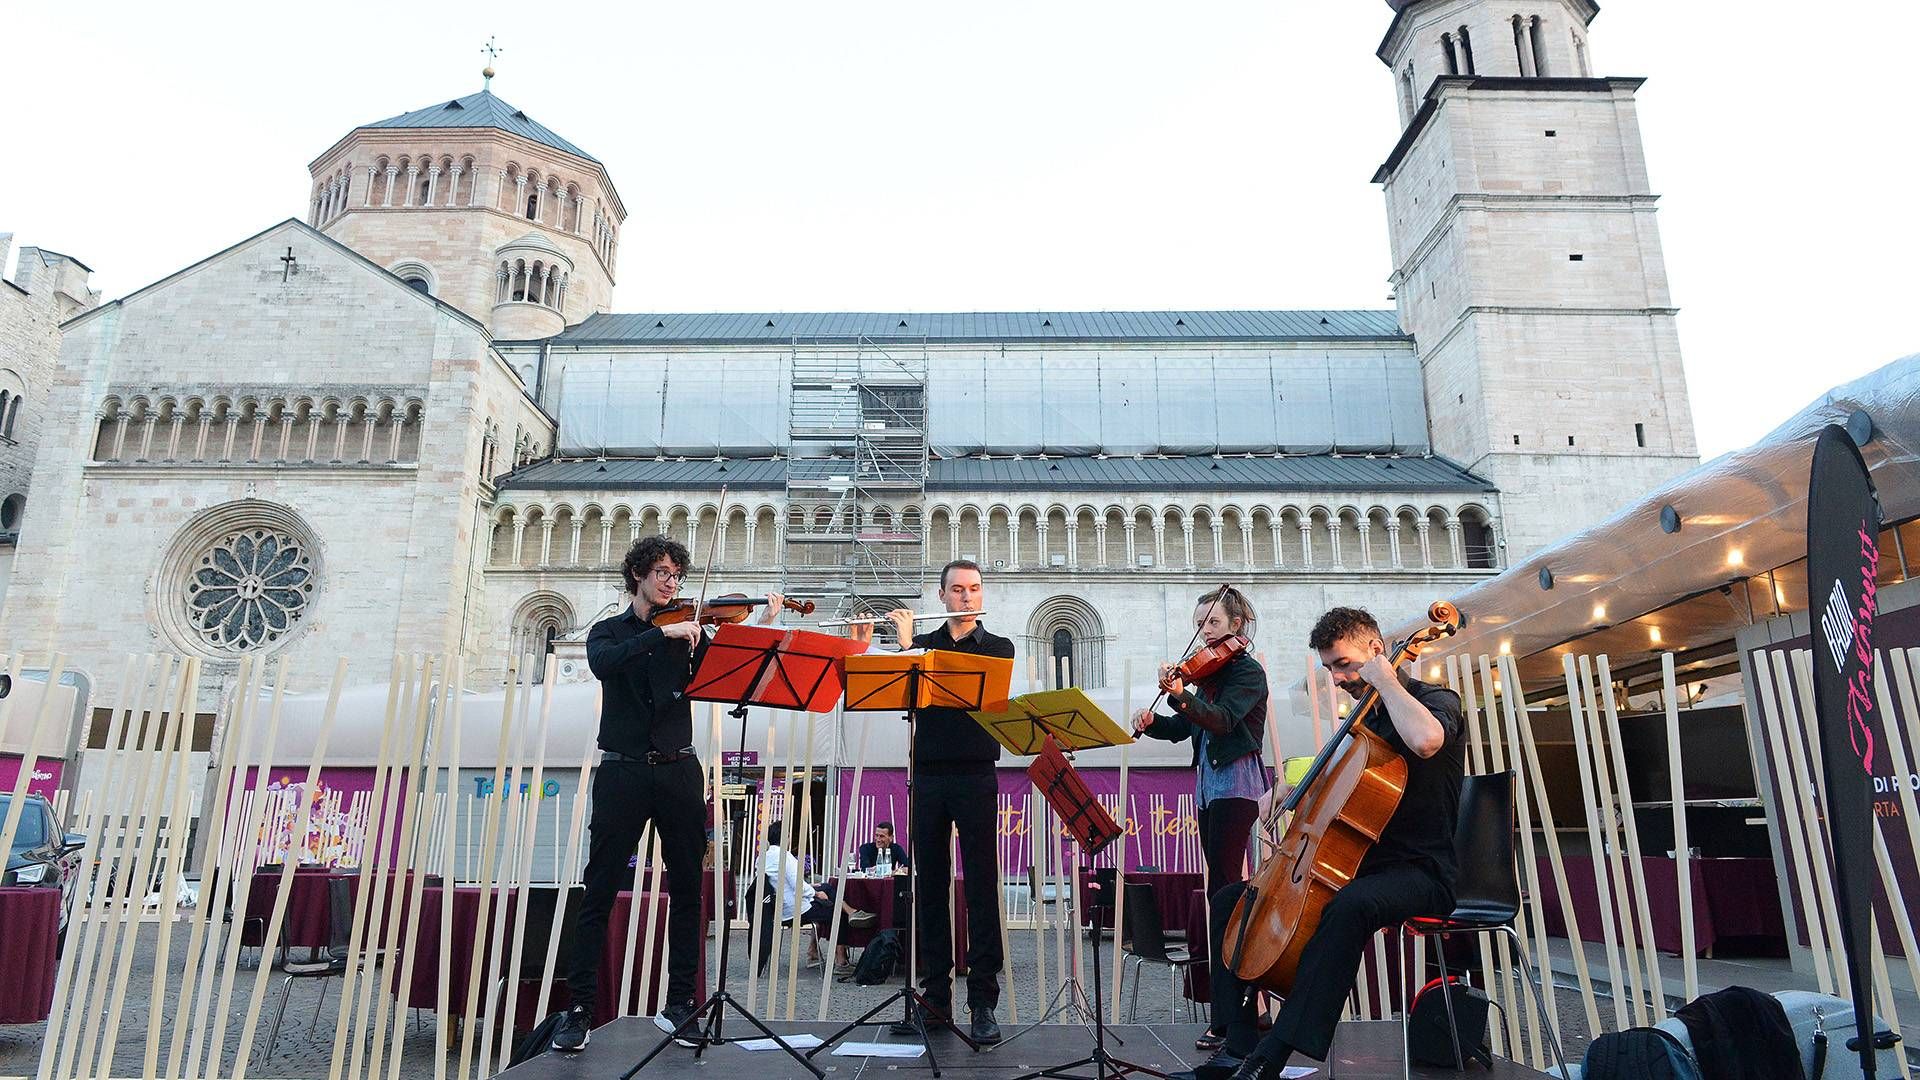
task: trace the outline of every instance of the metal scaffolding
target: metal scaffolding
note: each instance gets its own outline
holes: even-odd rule
[[[924,339],[916,345],[883,348],[864,336],[851,341],[796,338],[792,340],[783,591],[790,596],[812,598],[847,615],[883,610],[921,595],[926,569],[925,523],[920,514],[928,475],[927,404],[928,352]]]

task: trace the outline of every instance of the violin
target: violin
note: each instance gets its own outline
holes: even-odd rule
[[[1237,657],[1247,652],[1250,647],[1249,639],[1237,634],[1231,634],[1215,642],[1202,646],[1175,667],[1172,677],[1184,683],[1191,683],[1211,676],[1227,667]],[[1161,686],[1164,690],[1169,683],[1162,682]]]
[[[764,597],[750,597],[736,592],[699,603],[686,599],[679,599],[652,612],[648,620],[653,626],[660,627],[692,620],[697,609],[699,613],[699,624],[704,626],[743,622],[753,613],[753,609],[768,603]],[[803,615],[812,615],[816,606],[812,600],[799,601],[783,598],[782,608]]]
[[[1364,722],[1381,704],[1378,690],[1370,686],[1334,732],[1281,809],[1293,813],[1278,849],[1251,878],[1227,920],[1221,946],[1224,961],[1243,981],[1281,996],[1291,992],[1301,954],[1335,893],[1355,876],[1364,857],[1396,811],[1407,780],[1406,760]],[[1427,626],[1396,646],[1388,659],[1394,670],[1419,657],[1423,649],[1457,632],[1465,620],[1455,605],[1443,600],[1430,605]]]

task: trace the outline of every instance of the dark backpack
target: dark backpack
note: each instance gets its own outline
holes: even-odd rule
[[[1624,1031],[1602,1034],[1589,1044],[1582,1065],[1582,1080],[1703,1080],[1699,1066],[1690,1052],[1670,1032],[1650,1027],[1635,1027]]]
[[[1442,997],[1439,978],[1431,980],[1417,992],[1407,1025],[1408,1053],[1414,1063],[1453,1069],[1456,1062],[1454,1051],[1456,1037],[1462,1064],[1477,1062],[1491,1070],[1493,1061],[1488,1042],[1489,1001],[1484,993],[1456,976],[1448,979],[1454,1022],[1450,1029],[1446,998]]]
[[[566,1014],[566,1009],[550,1014],[517,1043],[510,1060],[510,1067],[517,1066],[530,1059],[544,1053],[551,1048],[553,1039],[560,1022]]]
[[[897,931],[890,929],[879,932],[864,950],[852,976],[852,981],[860,985],[877,985],[890,980],[901,956],[900,938]]]

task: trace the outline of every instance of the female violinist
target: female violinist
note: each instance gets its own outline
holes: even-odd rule
[[[1132,720],[1135,733],[1168,741],[1192,740],[1199,827],[1210,892],[1244,880],[1244,862],[1258,801],[1269,785],[1261,753],[1268,698],[1267,674],[1247,646],[1257,620],[1252,604],[1240,590],[1224,585],[1199,597],[1194,614],[1196,637],[1203,647],[1184,665],[1162,665],[1159,681],[1172,711],[1170,715],[1141,709]]]

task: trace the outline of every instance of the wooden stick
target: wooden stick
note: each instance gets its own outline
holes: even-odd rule
[[[167,988],[172,979],[169,965],[173,926],[177,916],[179,891],[185,880],[183,867],[189,834],[187,800],[190,789],[188,756],[192,749],[192,733],[197,712],[198,659],[189,661],[187,675],[183,678],[180,693],[184,720],[180,726],[181,780],[175,787],[173,801],[168,814],[168,842],[165,875],[160,884],[158,939],[154,955],[146,1046],[143,1061],[143,1076],[157,1076],[159,1068],[161,1022],[167,1011]],[[179,983],[183,988],[192,986],[189,979]],[[193,957],[189,946],[189,964]],[[184,1026],[176,1021],[175,1028]]]
[[[653,969],[655,954],[653,945],[658,925],[658,917],[664,895],[661,885],[662,861],[659,833],[650,822],[646,828],[645,840],[650,841],[643,855],[649,878],[647,891],[648,907],[641,973],[641,1008],[651,1005],[656,1015],[664,1007],[664,996],[659,992]],[[630,923],[636,915],[630,914]],[[640,871],[636,865],[636,877]],[[749,1009],[753,1001],[749,997]],[[640,899],[636,893],[635,903]]]
[[[65,672],[65,656],[55,652],[49,668],[47,682],[33,728],[29,734],[6,814],[0,820],[0,852],[11,852],[19,822],[24,815],[26,790],[30,787],[40,753],[40,746],[53,722],[59,682]]]
[[[1574,656],[1570,653],[1562,657],[1568,695],[1568,706],[1579,771],[1583,803],[1599,906],[1617,1031],[1628,1027],[1625,998],[1626,985],[1623,981],[1615,925],[1615,909],[1608,881],[1606,843],[1601,830],[1599,796],[1596,789],[1583,709],[1584,704]]]
[[[1771,764],[1782,802],[1780,809],[1781,837],[1789,865],[1806,868],[1792,875],[1801,904],[1802,928],[1807,931],[1816,979],[1821,993],[1832,995],[1834,988],[1832,974],[1825,957],[1824,928],[1811,880],[1814,856],[1804,829],[1811,829],[1811,818],[1801,801],[1805,791],[1794,771],[1792,756],[1788,750],[1781,707],[1776,698],[1776,678],[1784,674],[1784,666],[1776,673],[1765,650],[1757,649],[1752,652],[1755,685],[1760,697],[1768,742],[1772,747]],[[1790,922],[1793,913],[1790,909],[1786,913]]]
[[[169,665],[161,699],[163,734],[158,765],[160,783],[137,803],[145,825],[136,835],[118,941],[118,955],[102,1030],[98,1032],[101,1044],[97,1075],[110,1076],[120,1022],[143,917],[145,882],[151,873],[147,864],[155,858],[160,832],[159,822],[168,784],[173,782],[176,759],[184,761],[180,735],[181,700],[186,678],[198,666],[183,660],[177,667]],[[91,1043],[81,1060],[83,1069],[93,1058]],[[49,687],[58,683],[50,679]]]
[[[441,761],[446,752],[448,718],[445,711],[434,713],[436,657],[427,657],[417,698],[416,737],[407,764],[402,843],[407,893],[404,926],[395,940],[401,956],[397,983],[393,985],[392,1035],[388,1059],[388,1080],[397,1080],[404,1047],[407,1007],[418,948],[425,884],[431,865],[426,847],[439,820],[426,821]],[[390,927],[398,923],[401,912],[397,906],[390,914]],[[423,754],[423,745],[431,730],[432,737]],[[373,1072],[378,1073],[379,1058],[374,1059]],[[443,879],[443,896],[447,887]]]
[[[1671,802],[1673,817],[1684,992],[1690,1003],[1699,996],[1697,950],[1692,895],[1691,861],[1683,777],[1684,762],[1681,746],[1677,688],[1672,652],[1662,652],[1661,657],[1662,681],[1662,700],[1665,713]]]
[[[711,772],[713,851],[711,862],[711,889],[713,908],[713,935],[717,941],[728,931],[724,890],[728,838],[724,812],[722,711],[719,702],[710,702],[709,707],[711,752],[708,757]],[[706,980],[705,993],[709,998],[718,992],[718,963],[705,966]],[[812,714],[809,714],[809,765],[811,761],[811,732]],[[704,941],[700,947],[704,960],[705,948]],[[796,921],[796,940],[798,936],[798,925]],[[790,1006],[788,1020],[792,1019]],[[804,857],[802,861],[804,879]]]
[[[748,930],[747,945],[748,964],[746,1000],[748,1009],[755,1010],[759,987],[759,961],[762,955],[759,933],[769,883],[765,876],[764,867],[772,815],[773,779],[777,725],[769,723],[767,727],[767,744],[763,768],[763,777],[754,805],[754,841],[744,876],[748,883],[759,882],[754,894],[759,899],[747,913]],[[650,921],[648,941],[652,941],[652,930]]]
[[[508,975],[504,993],[504,1016],[497,1068],[503,1072],[510,1064],[521,969],[523,961],[525,926],[530,916],[532,863],[536,846],[539,811],[543,795],[545,753],[549,734],[554,687],[558,676],[558,657],[549,653],[546,661],[539,719],[533,747],[533,769],[524,801],[525,813],[518,898],[509,950]]]
[[[1811,667],[1803,664],[1812,655],[1806,650],[1794,650],[1791,656],[1774,653],[1773,659],[1780,677],[1782,717],[1788,724],[1790,758],[1802,781],[1803,804],[1808,815],[1809,851],[1815,855],[1810,868],[1825,920],[1827,958],[1833,969],[1836,986],[1844,988],[1851,984],[1832,882],[1833,865],[1825,831],[1817,826],[1827,804],[1819,796],[1824,780],[1821,770],[1817,718],[1812,699]],[[1787,672],[1790,663],[1799,674],[1799,686]],[[1798,699],[1789,690],[1801,691]]]
[[[1479,656],[1479,699],[1484,710],[1489,768],[1496,773],[1512,770],[1515,774],[1515,826],[1528,844],[1527,858],[1531,859],[1531,831],[1521,824],[1527,819],[1520,805],[1525,795],[1518,785],[1518,750],[1513,750],[1513,762],[1508,760],[1508,746],[1502,739],[1501,713],[1496,706],[1498,691],[1485,655]],[[1502,987],[1517,1014],[1510,1038],[1517,1058],[1523,1029],[1530,1058],[1536,1069],[1541,1065],[1542,1035],[1536,1010],[1528,1008],[1523,974],[1512,966],[1503,937],[1499,938]],[[1515,946],[1522,959],[1532,955],[1532,937],[1527,920],[1522,916],[1514,919]],[[1474,687],[1474,658],[1462,657],[1461,662],[1463,677],[1469,687]]]
[[[1534,828],[1528,787],[1523,780],[1516,784],[1515,800],[1524,880],[1527,886],[1527,912],[1531,919],[1517,920],[1527,929],[1522,938],[1522,955],[1533,963],[1548,1019],[1547,1024],[1552,1037],[1559,1039],[1558,1018],[1550,960],[1550,943],[1546,932],[1544,904],[1533,837]],[[1514,701],[1519,689],[1515,677],[1502,666],[1502,675],[1505,685],[1499,695],[1505,745],[1509,750],[1516,773],[1525,773]],[[1546,1034],[1530,1024],[1528,1029],[1535,1036],[1531,1063],[1538,1069],[1544,1064],[1544,1047],[1539,1044]],[[1489,659],[1484,653],[1479,659],[1483,683],[1489,683],[1492,677]]]
[[[384,966],[377,980],[372,970],[383,953],[399,947],[386,915],[392,892],[398,887],[389,865],[399,861],[402,821],[398,820],[408,790],[409,748],[419,742],[413,708],[418,690],[427,680],[426,662],[416,654],[408,659],[401,694],[401,715],[408,717],[392,747],[393,758],[382,762],[375,786],[383,802],[373,814],[374,835],[367,844],[372,859],[362,866],[361,882],[371,893],[363,942],[369,963],[356,982],[358,993],[353,1029],[356,1036],[350,1047],[350,1075],[371,1077],[378,1076],[378,1062],[383,1055],[382,1030],[367,1038],[370,1024],[378,1023],[383,1030],[385,1009],[375,1010],[372,1005],[387,977]],[[372,1068],[361,1072],[362,1053],[372,1059]],[[346,979],[355,979],[351,963]]]
[[[1010,936],[1008,925],[1008,914],[1004,884],[1004,878],[996,837],[996,849],[994,862],[995,880],[996,909],[999,920],[999,933],[1003,957],[1010,955],[1009,948]],[[1018,994],[1008,994],[1009,1010],[1009,1023],[1018,1024]],[[998,793],[996,788],[996,818],[998,814]],[[956,952],[960,946],[956,942]]]
[[[1482,748],[1476,696],[1471,681],[1471,669],[1467,667],[1464,680],[1460,656],[1449,655],[1445,659],[1445,673],[1448,685],[1462,700],[1462,721],[1467,741],[1468,770],[1478,776],[1487,772],[1486,756]],[[1488,935],[1475,935],[1482,970],[1481,984],[1504,1021],[1511,1021],[1513,1010],[1507,1007],[1507,987],[1501,973],[1506,964],[1504,954],[1498,967],[1494,961],[1494,951]],[[1490,1040],[1492,1052],[1505,1056],[1510,1023],[1490,1025]]]
[[[234,777],[235,788],[242,796],[226,873],[240,892],[240,918],[222,925],[217,953],[221,958],[217,972],[210,962],[208,970],[209,981],[216,983],[209,999],[199,1013],[188,1051],[185,1074],[199,1076],[202,1043],[205,1039],[209,1071],[217,1074],[224,1057],[232,998],[240,977],[238,965],[245,928],[245,912],[255,881],[258,848],[262,846],[262,819],[274,750],[258,717],[258,697],[267,677],[266,665],[243,656],[231,695],[232,709],[224,728],[250,732],[260,728],[262,737],[250,790],[244,768]],[[258,951],[263,963],[269,965],[274,942],[263,937]]]
[[[312,793],[317,782],[335,720],[347,670],[346,657],[337,660],[334,676],[300,800],[292,838],[303,849],[311,821]],[[256,968],[248,1007],[237,1046],[233,1080],[244,1080],[256,1028],[271,973],[271,964],[264,959],[266,946],[263,946],[263,958]],[[278,940],[284,923],[297,857],[290,851],[283,860],[272,906],[262,940],[269,943]],[[273,746],[277,737],[285,686],[286,663],[283,659],[276,675],[269,718],[268,745]]]
[[[1610,924],[1615,926],[1626,983],[1615,987],[1616,995],[1623,992],[1629,995],[1629,1003],[1636,1026],[1648,1024],[1641,967],[1635,955],[1636,933],[1619,826],[1620,809],[1617,804],[1605,744],[1606,740],[1599,696],[1595,683],[1591,655],[1582,655],[1579,659],[1588,743],[1604,851],[1596,854],[1604,858],[1612,898],[1602,908]]]
[[[1635,802],[1625,762],[1623,745],[1608,657],[1603,653],[1597,660],[1599,684],[1601,688],[1607,737],[1610,743],[1614,782],[1617,786],[1622,826],[1626,841],[1629,876],[1638,913],[1638,928],[1642,943],[1649,991],[1648,1006],[1652,1023],[1657,1023],[1666,1017],[1664,983],[1659,965],[1635,813]]]
[[[81,860],[74,893],[76,907],[70,918],[67,948],[62,951],[56,979],[56,987],[36,1074],[38,1080],[50,1080],[58,1058],[70,1057],[78,1025],[67,1026],[65,1022],[86,995],[93,974],[93,953],[100,924],[106,916],[96,917],[96,910],[104,906],[93,899],[95,865],[110,864],[107,836],[119,833],[113,824],[117,818],[113,794],[118,791],[121,762],[145,756],[145,728],[128,731],[127,719],[140,714],[138,707],[154,658],[150,653],[141,661],[139,681],[134,682],[135,657],[129,657],[118,686],[122,698],[137,704],[112,711],[104,753],[106,769],[100,809],[86,824],[86,851],[99,854]],[[18,676],[22,658],[15,656],[9,666],[9,678]],[[131,745],[124,751],[120,748],[123,738]],[[12,703],[0,701],[0,712]],[[60,1061],[60,1072],[64,1075],[66,1061]]]
[[[823,964],[822,986],[816,1021],[823,1022],[827,1019],[842,920],[838,912],[838,906],[847,897],[847,880],[854,867],[843,864],[840,870],[836,892],[836,912],[830,923],[829,939],[827,945],[827,962]],[[873,713],[863,711],[859,747],[855,760],[851,792],[846,819],[840,823],[843,831],[836,848],[850,848],[854,847],[864,768]]]
[[[485,960],[490,935],[486,931],[496,871],[503,865],[503,855],[498,852],[501,811],[507,793],[504,787],[512,735],[516,728],[514,708],[519,681],[519,658],[508,657],[499,733],[496,742],[491,788],[484,809],[481,844],[477,852],[479,889],[475,927],[469,953],[468,977],[463,1000],[460,1051],[455,1077],[466,1080],[473,1060],[476,1021],[478,1017]],[[442,922],[453,920],[456,895],[450,890],[443,898]]]
[[[1118,790],[1119,820],[1123,834],[1116,840],[1114,914],[1114,934],[1111,971],[1111,1015],[1109,1023],[1120,1023],[1119,1003],[1123,986],[1125,921],[1126,867],[1129,846],[1136,823],[1128,811],[1131,805],[1129,791],[1131,742],[1121,746],[1119,786]],[[1123,665],[1123,713],[1131,723],[1132,658],[1128,658]],[[1011,955],[1004,947],[1003,954]]]
[[[448,809],[446,846],[442,853],[442,889],[440,894],[435,1046],[435,1080],[445,1080],[451,1051],[449,1033],[453,1018],[451,1014],[451,966],[453,906],[458,884],[455,839],[460,799],[461,742],[464,696],[464,657],[456,651],[451,658],[451,676],[447,681],[441,707],[449,745],[444,786]]]
[[[349,949],[338,998],[335,1038],[330,1065],[329,1080],[340,1080],[353,1026],[354,989],[363,960],[378,949],[367,947],[370,905],[378,885],[375,875],[383,829],[383,807],[388,768],[404,684],[410,685],[411,667],[406,658],[396,652],[392,658],[389,673],[389,688],[373,783],[368,796],[368,828],[357,864],[359,879],[349,926]],[[362,1077],[357,1046],[353,1053],[352,1077]]]
[[[1590,975],[1558,841],[1556,822],[1549,801],[1530,718],[1513,720],[1526,756],[1526,772],[1533,790],[1535,805],[1539,808],[1543,834],[1548,851],[1550,869],[1554,878],[1570,946],[1570,954],[1582,994],[1590,1037],[1596,1037],[1602,1030]],[[1524,704],[1525,696],[1515,663],[1510,656],[1501,656],[1510,695]]]
[[[639,904],[647,902],[647,936],[638,939],[642,959],[639,974],[639,991],[642,997],[653,992],[653,929],[656,925],[653,892],[660,882],[660,837],[653,830],[653,822],[649,821],[639,836],[639,854],[634,861],[634,900],[626,906],[626,961],[620,971],[620,1016],[635,1017],[628,1009],[634,1009],[634,932],[639,924]],[[649,888],[641,888],[641,872],[650,872]]]
[[[799,823],[798,854],[788,850],[787,855],[797,857],[799,881],[796,886],[795,906],[786,980],[787,998],[784,1018],[789,1021],[794,1020],[799,982],[800,947],[803,927],[802,921],[810,899],[810,890],[806,872],[806,865],[811,846],[811,793],[814,758],[814,714],[806,713],[804,761],[801,783],[800,803],[796,813]],[[718,707],[716,703],[714,710],[717,731]],[[719,868],[716,860],[716,877]]]
[[[1306,654],[1305,680],[1310,707],[1314,742],[1316,750],[1324,746],[1325,738],[1322,724],[1319,680],[1315,670],[1319,655],[1310,649]]]
[[[771,917],[772,921],[770,944],[767,955],[770,959],[766,989],[766,1011],[771,1013],[777,1004],[779,980],[782,969],[778,961],[782,954],[783,909],[785,900],[785,859],[791,854],[796,820],[796,809],[792,795],[800,749],[796,739],[790,739],[781,786],[781,817],[779,835],[780,862],[776,867],[768,868],[762,852],[762,889],[772,891]],[[769,906],[763,902],[759,907],[759,911],[767,911]]]
[[[1900,1036],[1901,1026],[1888,974],[1886,953],[1882,937],[1884,930],[1878,927],[1878,915],[1869,908],[1869,941],[1871,945],[1872,982],[1875,992],[1878,1013],[1887,1023],[1890,1031],[1896,1036]],[[1898,1070],[1903,1080],[1912,1076],[1906,1052],[1897,1051],[1890,1055],[1895,1058]],[[1877,828],[1872,830],[1877,840],[1879,836]],[[1860,1032],[1861,1037],[1867,1037],[1867,1032]]]
[[[556,974],[559,946],[563,931],[567,906],[573,883],[571,854],[579,850],[585,823],[586,798],[575,798],[569,827],[566,851],[569,856],[565,861],[556,863],[556,876],[559,893],[548,931],[547,948],[542,970],[541,989],[536,1006],[536,1015],[544,1017],[550,1011],[550,999]],[[578,768],[578,792],[583,796],[588,789],[598,747],[592,743],[588,743]]]
[[[1032,875],[1035,918],[1034,922],[1036,950],[1035,963],[1037,995],[1036,1017],[1045,1017],[1049,997],[1047,991],[1047,918],[1045,901],[1048,883],[1048,870],[1046,861],[1044,840],[1048,831],[1043,802],[1036,786],[1030,792],[1023,792],[1027,806],[1026,816],[1032,848]]]
[[[506,972],[503,959],[511,914],[507,897],[513,895],[519,867],[519,839],[523,832],[528,799],[520,778],[531,722],[532,685],[537,681],[530,675],[527,690],[520,698],[520,713],[516,727],[512,761],[506,775],[506,803],[494,884],[497,894],[489,930],[476,934],[487,942],[484,982],[487,992],[479,1045],[478,1063],[484,1073],[494,1058],[494,1038],[503,1004],[493,993],[493,983]],[[530,666],[536,661],[530,655],[527,659]],[[476,930],[490,924],[477,923]]]
[[[418,830],[423,751],[428,731],[437,656],[427,656],[421,661],[417,683],[408,707],[413,714],[407,756],[394,774],[396,814],[391,852],[396,868],[384,893],[392,899],[386,910],[382,945],[390,958],[398,953],[404,973],[412,973],[405,959],[413,954],[413,935],[402,936],[402,919],[407,900],[412,899],[412,910],[417,916],[424,874],[415,872],[414,843]],[[391,1011],[380,997],[381,990],[391,990],[399,997],[401,1035],[404,1031],[406,983],[392,986],[393,964],[383,963],[380,982],[366,981],[372,996],[372,1030],[368,1077],[379,1077],[388,1047],[388,1024]]]

